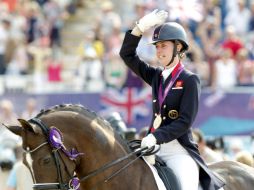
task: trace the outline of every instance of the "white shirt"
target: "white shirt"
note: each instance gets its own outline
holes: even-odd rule
[[[226,17],[225,20],[227,26],[228,26],[232,25],[236,31],[237,34],[240,35],[246,35],[246,34],[248,31],[249,24],[251,16],[251,13],[249,9],[247,8],[242,9],[244,10],[239,10],[238,6],[236,9],[230,11]]]
[[[165,68],[162,73],[163,79],[164,83],[165,81],[172,72],[177,65],[176,63],[176,65],[170,68]]]
[[[237,74],[236,67],[236,63],[233,59],[229,59],[226,64],[221,60],[217,60],[215,63],[215,68],[217,73],[216,84],[218,88],[222,89],[226,89],[231,88],[235,86],[237,82],[237,77],[236,79]]]

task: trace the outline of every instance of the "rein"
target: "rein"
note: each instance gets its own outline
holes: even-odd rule
[[[131,161],[126,165],[118,170],[113,174],[109,177],[106,179],[102,181],[107,182],[112,178],[118,174],[134,162],[141,157],[147,154],[148,151],[149,153],[151,149],[149,149],[146,147],[145,147],[137,150],[126,155],[125,156],[111,162],[106,164],[100,168],[96,169],[96,170],[91,172],[87,175],[80,179],[80,181],[84,181],[92,177],[97,175],[98,174],[115,165],[129,158],[134,155],[141,153],[141,154],[137,156],[134,160]],[[145,151],[147,152],[144,152]]]
[[[58,151],[60,149],[57,149],[53,150],[55,163],[56,165],[59,183],[35,183],[33,186],[34,189],[42,190],[49,189],[71,190],[79,190],[80,183],[78,182],[83,181],[84,181],[99,174],[104,171],[110,168],[135,155],[137,155],[137,157],[133,160],[132,160],[122,167],[114,172],[113,174],[106,178],[98,182],[96,186],[92,189],[96,188],[104,183],[106,183],[114,177],[116,176],[140,158],[140,157],[149,155],[154,154],[158,151],[159,151],[159,148],[155,150],[155,147],[147,148],[149,147],[140,148],[136,146],[134,151],[118,159],[108,163],[101,167],[91,172],[85,176],[80,179],[79,179],[75,176],[71,177],[69,183],[64,183],[63,181],[62,174],[60,166],[59,155],[61,159],[61,157]],[[28,121],[39,126],[42,130],[45,136],[48,137],[49,133],[49,128],[48,128],[43,124],[41,120],[37,118],[32,119]],[[45,145],[50,144],[49,142],[44,142],[32,150],[25,150],[26,153],[32,153],[36,151]],[[66,169],[67,168],[65,163],[63,161],[63,163]],[[67,171],[70,176],[71,176],[68,171]],[[134,142],[137,144],[137,141]]]
[[[113,174],[111,176],[104,180],[102,181],[106,182],[108,181],[116,175],[118,174],[129,166],[141,157],[144,156],[148,156],[157,153],[159,150],[159,148],[155,149],[155,147],[147,148],[149,147],[140,148],[140,140],[134,140],[129,143],[129,147],[130,146],[132,147],[130,148],[137,149],[132,152],[118,159],[106,164],[100,168],[97,169],[91,172],[82,178],[81,177],[80,181],[84,181],[94,176],[119,163],[129,158],[134,155],[137,155],[137,157],[126,165],[118,170]]]
[[[143,156],[148,155],[155,154],[155,153],[160,150],[158,149],[154,151],[155,148],[153,147],[149,148],[149,149],[146,147],[143,148],[140,148],[129,154],[123,157],[109,163],[105,165],[84,177],[79,181],[83,181],[98,174],[103,171],[125,160],[134,155],[140,154],[133,160],[129,162],[124,166],[118,170],[113,173],[112,175],[105,179],[98,182],[96,186],[93,187],[93,189],[97,189],[98,187],[104,183],[106,183],[114,177],[116,176],[123,171],[132,164]]]

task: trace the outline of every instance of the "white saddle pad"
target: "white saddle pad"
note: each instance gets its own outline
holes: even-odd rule
[[[157,171],[155,167],[147,162],[144,157],[144,160],[151,170],[154,176],[158,189],[159,190],[167,190]],[[203,189],[200,185],[199,183],[199,189],[197,190],[203,190]],[[220,190],[224,190],[223,186],[222,188],[218,189]]]
[[[159,175],[156,169],[153,165],[149,164],[144,158],[144,160],[151,170],[154,176],[158,189],[159,190],[167,190],[163,182],[159,176]]]

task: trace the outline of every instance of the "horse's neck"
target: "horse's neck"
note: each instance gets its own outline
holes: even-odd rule
[[[128,159],[124,161],[120,162],[97,175],[86,181],[81,182],[81,189],[93,189],[98,186],[98,189],[103,190],[113,189],[124,190],[130,190],[128,189],[137,190],[157,190],[157,186],[152,173],[147,165],[140,159],[136,160],[133,164],[125,168],[124,167],[130,163],[134,159]],[[96,171],[97,169],[101,168],[106,164],[115,161],[120,158],[127,154],[123,153],[117,156],[111,156],[112,152],[101,156],[108,158],[102,162],[98,156],[92,157],[89,156],[90,160],[83,159],[83,164],[85,165],[86,161],[90,168],[87,170],[90,172]],[[84,173],[80,176],[82,177],[86,175],[84,171],[81,171]],[[107,179],[108,183],[104,183]],[[80,166],[84,169],[85,167]],[[114,176],[112,178],[109,176]],[[87,171],[86,169],[83,170]]]
[[[127,152],[126,145],[118,141],[113,132],[103,128],[101,127],[95,126],[90,129],[86,129],[86,131],[81,138],[82,140],[79,142],[78,147],[79,145],[79,150],[83,152],[85,154],[84,155],[81,160],[80,165],[82,165],[82,168],[86,168],[82,171],[82,175],[87,174],[88,171],[92,171],[100,167],[105,164],[117,159],[127,154]]]
[[[82,140],[79,144],[84,155],[81,159],[80,164],[77,171],[78,176],[81,178],[98,169],[102,167],[106,164],[117,160],[127,155],[129,152],[126,144],[123,143],[112,131],[108,133],[107,129],[98,128],[94,130],[84,133],[87,135],[81,139],[90,138],[87,142]],[[139,160],[135,161],[135,162],[111,179],[110,182],[114,180],[119,181],[116,183],[108,183],[107,185],[103,183],[99,189],[110,189],[127,190],[131,189],[136,190],[143,190],[143,188],[147,190],[152,190],[156,189],[156,185],[154,182],[152,174],[149,170],[149,167],[145,165],[144,161]],[[118,163],[116,165],[109,168],[97,175],[88,180],[81,182],[82,189],[92,189],[99,181],[103,181],[110,176],[114,174],[120,169],[127,165],[127,164],[136,157],[131,158],[126,160]],[[140,185],[140,181],[143,181],[147,183],[141,184]],[[126,187],[122,187],[125,185]]]

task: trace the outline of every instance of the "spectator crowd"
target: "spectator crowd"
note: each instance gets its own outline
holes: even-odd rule
[[[191,48],[186,55],[185,63],[187,67],[200,75],[203,87],[208,87],[214,90],[219,89],[228,89],[238,86],[254,86],[254,54],[253,50],[254,38],[254,0],[151,0],[140,0],[134,1],[124,0],[120,1],[112,0],[93,1],[94,6],[86,6],[92,8],[94,13],[92,16],[93,22],[79,23],[88,29],[84,32],[84,38],[72,49],[76,49],[76,61],[71,63],[75,68],[71,75],[74,79],[73,89],[78,86],[80,91],[101,91],[107,87],[115,87],[120,89],[127,86],[144,87],[143,83],[127,70],[118,55],[124,32],[132,27],[131,24],[148,12],[156,8],[167,10],[169,14],[168,21],[176,21],[180,23],[186,28]],[[83,3],[84,8],[88,1],[52,0],[18,0],[14,1],[0,0],[0,42],[0,76],[17,76],[21,78],[30,78],[30,83],[25,87],[34,90],[39,86],[49,83],[61,84],[69,79],[65,74],[69,68],[70,62],[64,59],[65,55],[62,44],[64,40],[61,35],[65,29],[65,25],[75,13],[78,5]],[[153,46],[148,44],[151,39],[151,33],[147,32],[143,37],[138,49],[138,54],[146,61],[153,65],[157,63]]]
[[[77,90],[84,92],[101,92],[108,87],[120,89],[127,87],[144,88],[145,84],[126,68],[119,56],[119,52],[125,31],[133,27],[132,24],[147,13],[155,9],[162,9],[169,12],[168,21],[176,21],[182,24],[188,32],[190,47],[184,60],[185,66],[199,75],[203,88],[208,88],[214,91],[220,90],[225,91],[238,86],[254,87],[254,0],[119,0],[96,0],[92,1],[84,0],[0,0],[0,84],[2,84],[2,79],[6,79],[8,83],[18,83],[25,78],[29,79],[24,90],[29,89],[34,92],[46,89],[46,85],[53,84],[52,92],[57,91],[57,86],[72,79],[72,84],[62,90],[66,91]],[[10,172],[14,165],[20,158],[18,151],[19,140],[12,136],[7,135],[7,131],[0,127],[0,187],[4,189],[15,190],[15,172]],[[70,21],[75,15],[78,9],[85,11],[89,8],[93,10],[92,21],[85,23],[80,23],[86,30],[83,37],[76,46],[70,48],[75,49],[75,62],[66,61],[63,46],[64,39],[62,35],[65,29],[65,23]],[[230,159],[234,159],[249,165],[253,167],[253,156],[242,147],[228,147],[231,155],[224,155],[225,147],[214,152],[215,147],[209,146],[200,132],[196,130],[195,139],[200,145],[200,150],[209,162]],[[158,64],[155,56],[155,47],[147,44],[151,41],[152,31],[144,33],[137,51],[140,57],[152,65]],[[15,124],[17,116],[10,100],[1,100],[0,109],[0,123]],[[28,119],[38,113],[35,100],[29,98],[26,109],[20,116]],[[74,70],[69,71],[70,65],[75,65]],[[12,139],[10,144],[4,137]],[[66,76],[67,71],[72,76]],[[142,136],[146,130],[141,130]],[[137,133],[134,138],[139,138]],[[2,142],[8,143],[5,146]]]

